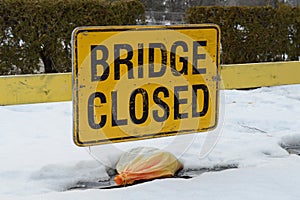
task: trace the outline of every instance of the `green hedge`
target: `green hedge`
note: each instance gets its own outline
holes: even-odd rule
[[[45,66],[45,72],[64,72],[71,71],[71,51],[70,42],[72,30],[76,27],[81,26],[98,25],[119,25],[136,24],[137,19],[143,21],[144,19],[144,6],[137,0],[106,1],[104,0],[2,0],[0,4],[0,74],[16,74],[35,73],[41,64]]]
[[[186,21],[189,23],[214,23],[219,25],[221,29],[222,57],[222,63],[226,64],[239,63],[245,63],[273,61],[284,61],[299,60],[300,54],[300,7],[292,7],[285,5],[281,5],[277,8],[269,7],[192,7],[186,11]]]

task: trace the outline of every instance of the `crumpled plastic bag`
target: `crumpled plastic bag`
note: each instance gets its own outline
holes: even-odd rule
[[[162,151],[162,150],[150,147],[137,147],[123,154],[120,158],[117,164],[116,169],[118,173],[114,180],[119,185],[125,185],[132,184],[138,181],[142,181],[151,180],[157,178],[173,177],[178,170],[182,169],[183,165],[177,159],[174,155],[168,152]]]

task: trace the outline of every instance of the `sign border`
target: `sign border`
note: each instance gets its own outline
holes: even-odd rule
[[[220,87],[219,83],[220,79],[220,45],[221,41],[220,30],[219,26],[214,24],[187,24],[183,25],[166,25],[144,26],[131,25],[127,26],[83,26],[75,28],[72,33],[71,43],[72,45],[72,83],[73,89],[72,89],[73,125],[73,140],[77,146],[88,146],[104,144],[128,141],[156,138],[162,137],[173,136],[175,135],[175,133],[182,135],[183,134],[192,134],[200,131],[201,130],[206,131],[215,129],[218,124],[219,112],[219,91]],[[201,129],[190,129],[177,131],[161,132],[153,134],[146,134],[138,136],[132,136],[116,138],[105,139],[99,140],[93,140],[84,142],[80,141],[79,134],[79,122],[78,89],[78,83],[77,79],[75,81],[75,74],[77,78],[78,67],[77,53],[77,34],[84,32],[97,32],[124,31],[147,31],[162,30],[165,29],[177,30],[190,29],[215,29],[217,32],[216,58],[217,76],[216,87],[217,91],[216,96],[216,105],[215,124],[209,127]]]

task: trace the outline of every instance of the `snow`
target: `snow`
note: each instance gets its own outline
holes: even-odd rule
[[[46,199],[56,200],[77,199],[82,200],[89,199],[118,199],[122,198],[131,199],[203,199],[208,200],[212,199],[245,200],[249,199],[296,200],[300,199],[300,157],[289,153],[280,146],[300,146],[300,85],[284,85],[286,86],[267,87],[250,90],[225,90],[222,95],[219,127],[211,132],[125,143],[87,148],[78,147],[73,143],[72,134],[72,103],[68,102],[7,106],[0,106],[0,200],[35,200]],[[108,189],[66,190],[79,181],[90,181],[105,180],[109,178],[105,171],[106,166],[114,166],[122,152],[135,146],[150,145],[154,144],[175,154],[184,164],[185,168],[192,169],[234,166],[238,168],[214,172],[207,172],[190,179],[170,178],[157,180],[123,188]]]

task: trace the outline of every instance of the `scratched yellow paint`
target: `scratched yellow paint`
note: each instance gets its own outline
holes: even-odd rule
[[[1,90],[0,95],[0,105],[28,104],[31,103],[52,102],[63,101],[68,101],[72,99],[72,76],[69,72],[65,74],[54,74],[32,75],[6,76],[0,76],[0,86]]]

